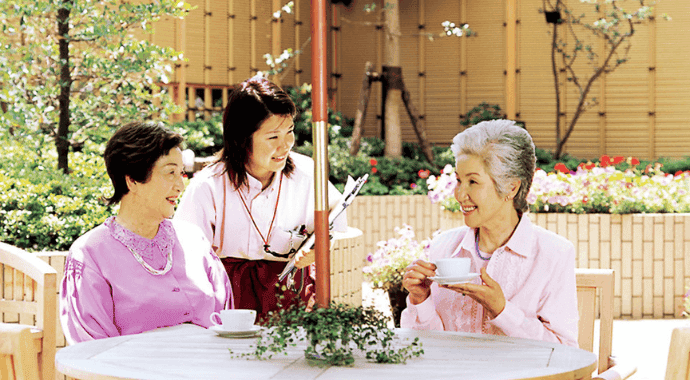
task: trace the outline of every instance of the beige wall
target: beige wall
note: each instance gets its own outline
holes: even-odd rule
[[[425,116],[429,139],[445,146],[461,128],[460,117],[483,100],[507,109],[506,69],[507,3],[516,3],[516,89],[514,105],[518,119],[524,121],[540,148],[553,149],[555,137],[554,125],[555,101],[550,67],[548,27],[538,10],[543,2],[535,0],[406,0],[400,2],[402,41],[402,65],[405,82],[420,113]],[[673,21],[664,21],[660,16],[649,26],[640,26],[634,37],[629,61],[605,79],[597,82],[592,92],[600,101],[600,105],[583,116],[567,146],[568,152],[581,157],[597,157],[602,154],[634,156],[645,158],[664,156],[677,157],[690,154],[690,75],[686,64],[690,58],[690,3],[685,0],[663,0],[658,3],[656,14],[671,14]],[[225,86],[252,76],[256,70],[267,70],[262,55],[272,51],[271,42],[276,35],[269,18],[274,1],[244,0],[190,0],[198,8],[191,12],[182,30],[178,21],[164,20],[152,40],[180,48],[180,33],[186,32],[186,82],[198,86]],[[365,62],[372,61],[380,70],[384,33],[374,27],[378,16],[363,12],[364,3],[376,2],[381,7],[383,0],[354,1],[350,8],[330,7],[328,20],[340,29],[329,33],[329,39],[338,43],[329,47],[329,68],[340,78],[330,77],[334,106],[349,116],[354,116]],[[300,47],[310,37],[309,0],[295,0],[298,15],[286,15],[279,27],[281,48]],[[310,82],[310,49],[308,45],[298,61],[294,61],[281,80],[284,86]],[[439,38],[429,41],[422,33],[440,33],[443,20],[469,24],[478,35],[469,39]],[[367,135],[376,135],[380,127],[376,117],[380,115],[380,86],[375,82],[365,124]],[[573,112],[576,93],[573,85],[567,85],[563,92],[568,116]],[[402,115],[404,140],[415,141],[415,136],[406,115]]]

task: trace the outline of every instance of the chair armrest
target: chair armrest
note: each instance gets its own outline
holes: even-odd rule
[[[604,380],[618,380],[627,379],[635,373],[637,372],[637,367],[633,365],[628,364],[624,364],[618,363],[618,364],[599,374],[592,377],[592,380],[597,380],[595,379]]]

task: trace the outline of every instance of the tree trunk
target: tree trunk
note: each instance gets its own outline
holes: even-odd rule
[[[363,134],[363,125],[370,96],[373,66],[372,62],[366,62],[365,69],[362,81],[362,86],[360,90],[360,94],[357,113],[356,112],[353,130],[352,139],[350,150],[350,155],[355,156],[358,152],[360,147],[362,134]]]
[[[402,136],[400,122],[400,112],[402,100],[402,89],[394,86],[387,86],[384,82],[383,90],[388,92],[385,95],[384,114],[385,156],[390,157],[402,157]],[[385,67],[400,69],[400,52],[399,41],[400,37],[399,14],[399,7],[398,0],[386,0],[386,5],[384,9],[385,14],[384,59],[384,74],[385,72]],[[386,74],[384,81],[391,79]]]
[[[410,117],[413,128],[418,138],[423,153],[433,169],[438,170],[438,169],[434,163],[433,151],[427,139],[423,122],[417,115],[416,109],[412,103],[410,98],[411,98],[409,91],[405,87],[403,81],[403,102],[409,117]]]
[[[555,159],[559,159],[561,155],[564,142],[561,141],[561,135],[560,122],[561,110],[560,93],[559,78],[556,59],[558,29],[558,23],[553,23],[551,55],[552,65],[552,70],[554,78],[554,83],[556,102],[556,113],[555,117],[556,137],[556,148],[554,156]]]
[[[73,2],[72,0],[65,0],[66,7],[58,10],[57,22],[59,39],[60,73],[60,93],[58,97],[59,103],[59,123],[55,142],[58,156],[58,169],[62,170],[65,174],[69,173],[68,159],[69,145],[68,137],[70,122],[70,113],[69,109],[70,97],[70,92],[72,81],[70,70],[69,55],[69,22],[70,12]]]

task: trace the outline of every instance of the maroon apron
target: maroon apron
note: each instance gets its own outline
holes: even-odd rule
[[[293,289],[281,290],[284,285],[287,289],[287,278],[279,283],[277,278],[288,262],[263,260],[251,260],[229,257],[221,258],[232,285],[235,309],[253,309],[257,311],[257,320],[261,325],[265,320],[269,312],[287,308],[292,305],[301,302],[310,307],[314,305],[315,289],[314,280],[310,274],[311,266],[300,269],[295,272]]]

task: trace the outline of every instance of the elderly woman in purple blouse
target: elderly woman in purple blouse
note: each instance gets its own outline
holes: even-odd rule
[[[494,120],[480,123],[458,134],[453,141],[452,150],[455,156],[457,182],[454,194],[462,209],[466,226],[445,231],[433,240],[430,250],[430,262],[419,260],[409,265],[403,279],[403,285],[409,292],[407,307],[401,315],[401,327],[492,334],[548,341],[577,346],[577,326],[578,316],[574,268],[575,260],[574,246],[567,239],[532,224],[524,213],[527,209],[526,198],[531,185],[536,162],[534,145],[528,132],[508,120]],[[479,273],[481,277],[465,282],[437,284],[434,260],[451,257],[470,257],[470,272]]]
[[[117,131],[108,142],[104,154],[107,171],[114,187],[114,195],[106,200],[110,205],[120,203],[118,214],[76,240],[70,249],[65,266],[65,275],[61,285],[60,320],[68,343],[143,332],[157,328],[185,323],[191,323],[206,327],[210,325],[210,314],[233,306],[232,292],[228,277],[218,257],[212,252],[210,243],[196,226],[180,221],[171,221],[177,199],[185,187],[182,180],[183,164],[180,148],[182,137],[157,123],[149,122],[143,123],[137,122],[126,125]]]

